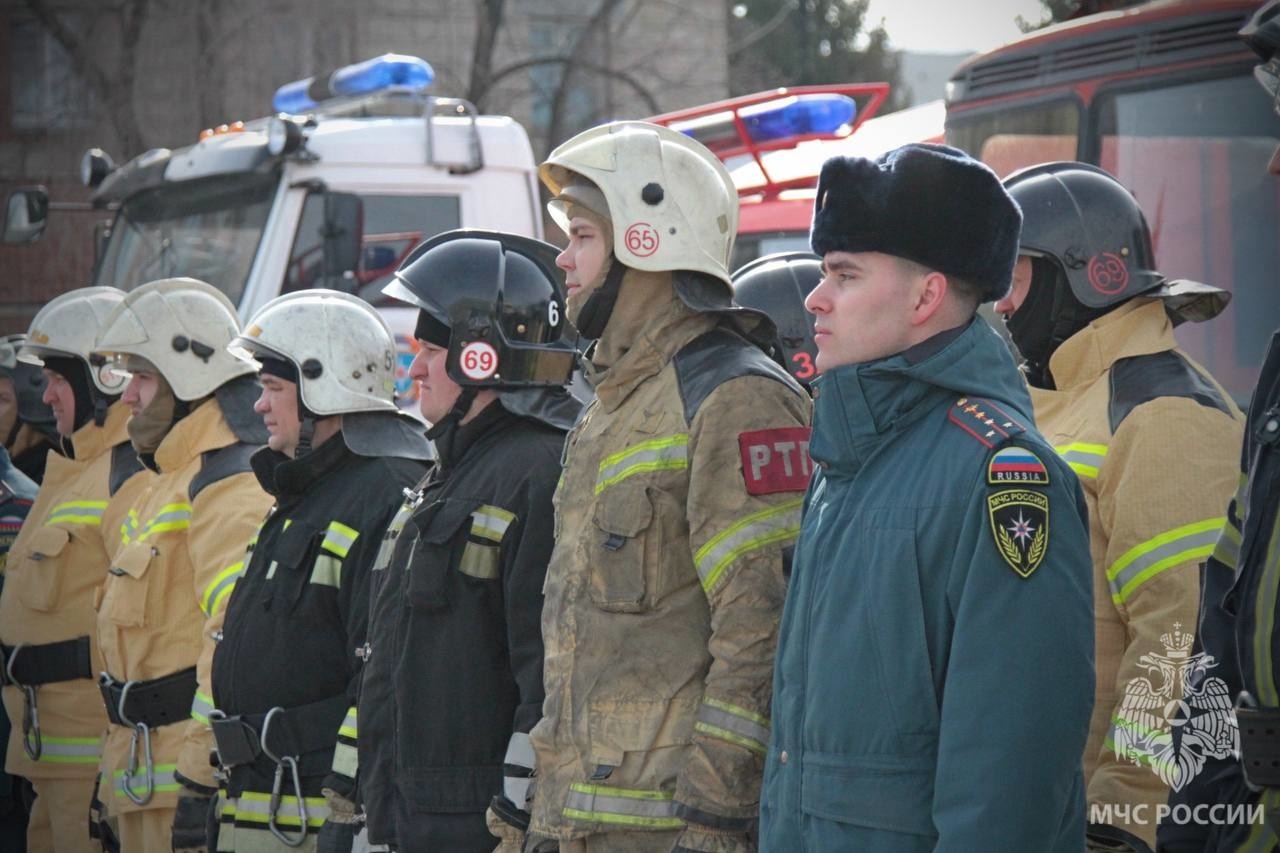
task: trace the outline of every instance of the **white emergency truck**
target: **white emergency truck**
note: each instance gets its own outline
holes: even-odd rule
[[[280,87],[273,100],[274,116],[207,130],[189,148],[151,150],[116,168],[102,151],[91,148],[82,161],[82,179],[93,188],[92,204],[116,212],[99,245],[92,283],[130,289],[161,277],[190,276],[216,285],[236,303],[243,320],[276,295],[306,288],[330,287],[357,294],[380,308],[397,337],[400,354],[397,389],[406,408],[416,411],[406,370],[415,350],[412,334],[414,312],[384,298],[380,291],[403,258],[423,239],[459,227],[497,229],[541,238],[542,222],[535,163],[526,130],[510,117],[482,115],[467,101],[430,94],[433,70],[420,58],[390,54]],[[18,191],[8,199],[5,242],[28,241],[38,237],[48,203],[37,188]]]

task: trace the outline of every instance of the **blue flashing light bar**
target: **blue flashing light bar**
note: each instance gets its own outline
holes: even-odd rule
[[[272,105],[275,112],[296,114],[312,110],[321,102],[331,97],[349,97],[372,94],[395,87],[414,88],[426,88],[434,81],[434,72],[429,63],[417,57],[395,54],[388,54],[340,68],[330,74],[298,80],[281,86],[273,97]]]
[[[856,101],[846,95],[832,94],[807,94],[787,97],[743,108],[737,112],[752,143],[761,144],[806,136],[835,134],[842,128],[852,125],[857,113]],[[742,144],[730,110],[675,124],[673,128],[699,141],[713,149]]]

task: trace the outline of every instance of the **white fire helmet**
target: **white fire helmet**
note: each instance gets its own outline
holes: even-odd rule
[[[113,372],[102,358],[92,357],[97,336],[111,314],[126,296],[125,292],[114,287],[94,286],[81,288],[57,296],[43,307],[32,320],[25,340],[19,346],[17,358],[25,363],[43,366],[45,357],[73,357],[83,361],[96,388],[104,394],[113,396],[122,393],[127,379]]]
[[[394,412],[395,342],[384,320],[369,304],[354,296],[333,290],[313,289],[278,296],[260,309],[250,320],[242,334],[232,341],[230,351],[256,371],[260,366],[257,358],[272,358],[291,363],[298,371],[298,389],[303,406],[319,417],[355,412],[378,411]]]
[[[648,271],[692,270],[705,273],[730,284],[729,262],[738,224],[738,195],[732,179],[720,160],[698,141],[668,128],[639,121],[617,121],[584,131],[557,147],[540,167],[539,178],[556,198],[577,174],[593,183],[604,194],[613,228],[613,254],[627,267]],[[548,208],[554,221],[568,233],[565,200],[553,198]]]
[[[228,352],[227,346],[240,330],[234,306],[227,297],[212,285],[190,278],[172,278],[150,282],[128,293],[104,324],[94,348],[95,352],[108,358],[117,372],[126,375],[129,356],[135,356],[149,362],[163,377],[179,400],[192,401],[209,395],[231,379],[254,372],[251,366]]]

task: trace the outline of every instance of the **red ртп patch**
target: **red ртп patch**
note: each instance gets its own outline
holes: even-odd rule
[[[759,495],[782,492],[802,492],[807,488],[813,469],[813,464],[809,454],[810,429],[806,426],[748,431],[739,434],[743,474],[748,494]]]

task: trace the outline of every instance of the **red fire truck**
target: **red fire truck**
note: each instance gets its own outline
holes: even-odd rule
[[[658,116],[650,120],[686,133],[703,142],[723,160],[733,176],[740,197],[740,220],[732,268],[736,268],[767,253],[808,248],[808,236],[817,177],[824,161],[833,156],[874,156],[911,141],[942,141],[944,112],[941,101],[877,117],[891,89],[887,82],[783,88],[735,98]]]
[[[1230,289],[1235,296],[1227,312],[1209,323],[1185,325],[1176,330],[1180,343],[1242,401],[1255,383],[1267,336],[1280,324],[1280,218],[1280,181],[1267,170],[1280,139],[1280,118],[1251,76],[1256,60],[1236,35],[1260,0],[1158,0],[1124,10],[1094,14],[1041,30],[967,61],[953,74],[947,90],[946,141],[987,162],[1001,176],[1024,166],[1052,160],[1080,160],[1104,167],[1135,193],[1147,215],[1154,238],[1159,269],[1169,277],[1197,280]]]

